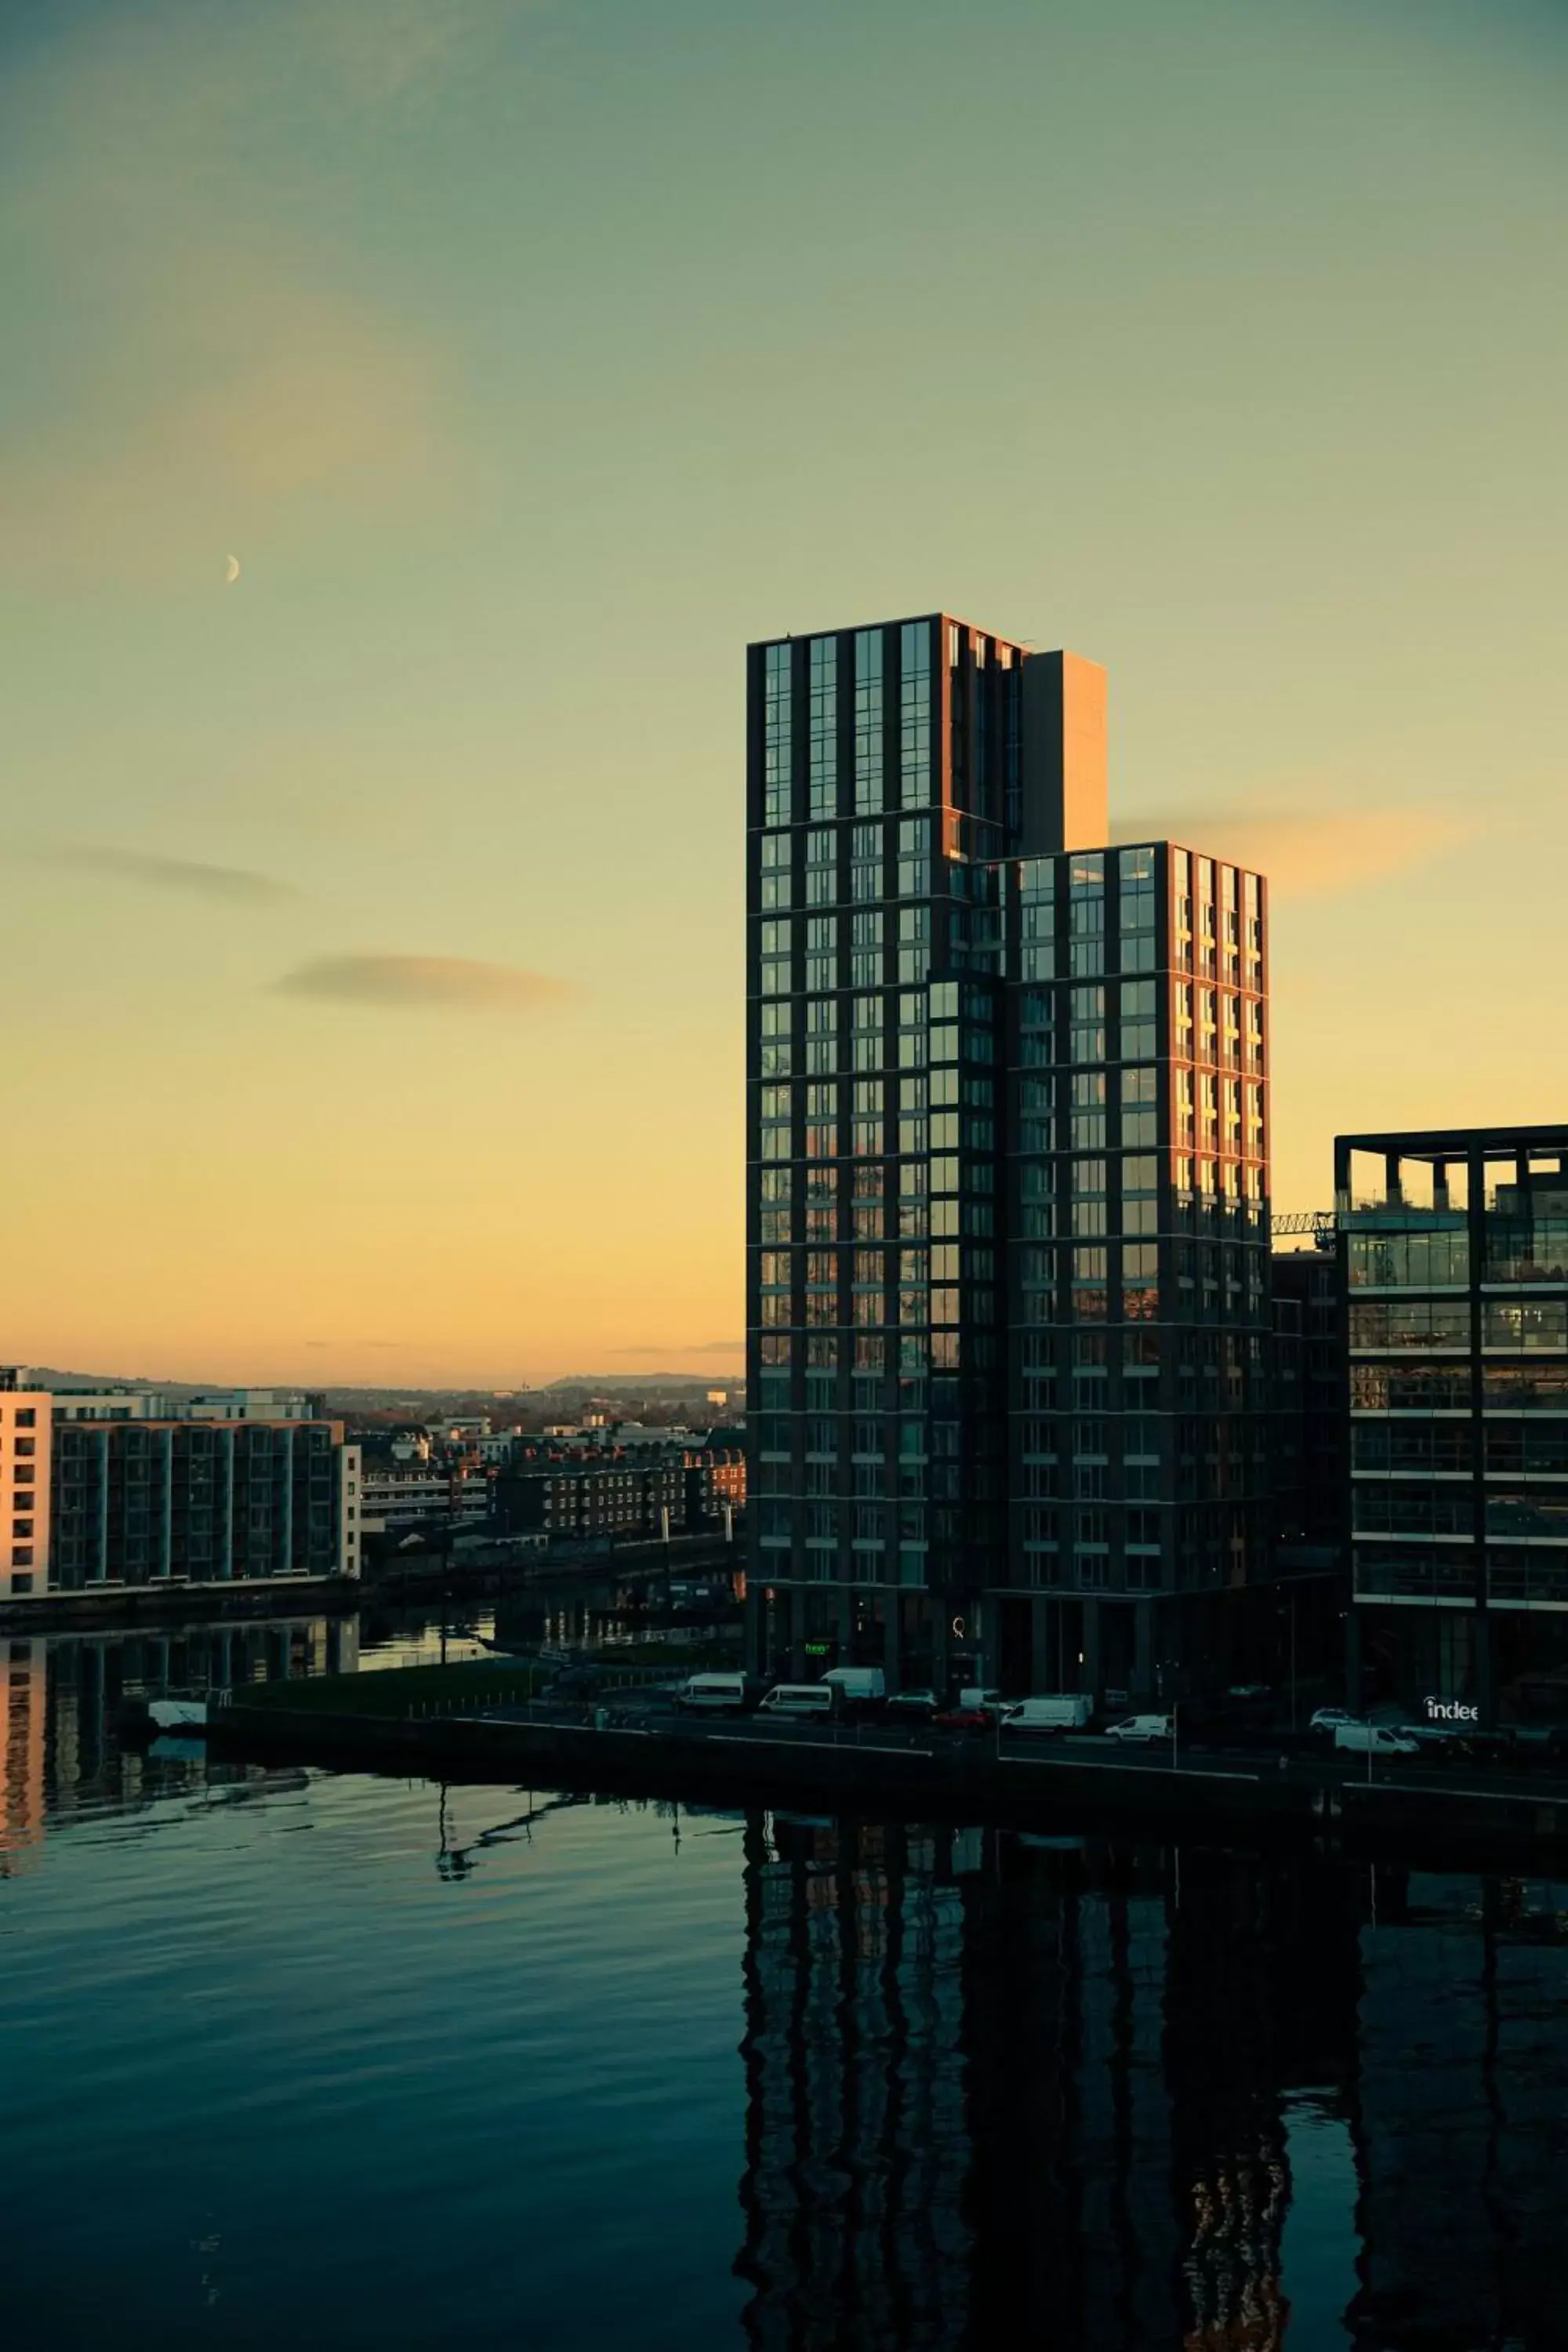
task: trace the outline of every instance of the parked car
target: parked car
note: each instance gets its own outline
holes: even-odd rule
[[[1229,1687],[1227,1696],[1234,1701],[1251,1703],[1265,1701],[1272,1696],[1271,1685],[1262,1683],[1242,1683]]]
[[[1001,1721],[1009,1729],[1053,1734],[1086,1727],[1092,1717],[1092,1700],[1085,1694],[1037,1695],[1002,1707]]]
[[[837,1688],[830,1683],[821,1681],[808,1685],[778,1684],[769,1690],[762,1700],[758,1711],[759,1715],[768,1714],[831,1718],[839,1712],[840,1703]]]
[[[1326,1706],[1316,1710],[1310,1717],[1310,1729],[1332,1733],[1339,1726],[1355,1723],[1362,1719],[1341,1707]]]
[[[939,1711],[941,1702],[936,1693],[929,1687],[918,1687],[893,1693],[885,1702],[887,1712],[890,1715],[906,1718],[925,1719],[932,1717]]]
[[[886,1696],[886,1682],[884,1670],[873,1667],[839,1666],[830,1670],[821,1677],[822,1684],[834,1687],[845,1706],[857,1708],[879,1706]]]
[[[961,1704],[937,1711],[931,1718],[934,1727],[942,1729],[967,1733],[984,1732],[992,1727],[994,1718],[991,1711],[982,1706],[968,1706]]]
[[[1487,1729],[1477,1727],[1456,1730],[1447,1745],[1447,1753],[1449,1760],[1484,1766],[1504,1766],[1521,1769],[1531,1759],[1510,1729]]]
[[[599,1689],[600,1676],[597,1671],[590,1667],[574,1665],[560,1669],[552,1675],[544,1688],[543,1696],[554,1698],[593,1698]]]
[[[1137,1744],[1161,1740],[1169,1740],[1173,1738],[1173,1719],[1170,1714],[1144,1714],[1131,1716],[1107,1728],[1103,1737],[1124,1743]]]
[[[1332,1732],[1335,1750],[1378,1755],[1418,1755],[1421,1744],[1408,1730],[1402,1727],[1350,1721],[1337,1725]]]
[[[695,1712],[739,1714],[746,1710],[750,1698],[747,1677],[742,1673],[702,1673],[690,1675],[676,1691],[676,1705],[681,1709]]]

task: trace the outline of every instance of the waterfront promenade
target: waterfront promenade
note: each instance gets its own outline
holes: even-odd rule
[[[1150,1833],[1194,1831],[1279,1840],[1373,1840],[1479,1864],[1503,1854],[1568,1854],[1568,1771],[1545,1764],[1520,1772],[1339,1755],[1298,1737],[1216,1738],[1123,1748],[1094,1734],[1045,1738],[999,1730],[964,1736],[873,1718],[851,1725],[696,1718],[674,1713],[664,1693],[627,1689],[588,1706],[523,1698],[515,1680],[480,1666],[437,1682],[416,1674],[318,1683],[303,1695],[275,1687],[246,1690],[212,1713],[207,1734],[226,1753],[377,1769],[419,1769],[453,1778],[513,1777],[537,1786],[551,1779],[585,1790],[739,1803],[892,1807],[1015,1822],[1117,1823]]]

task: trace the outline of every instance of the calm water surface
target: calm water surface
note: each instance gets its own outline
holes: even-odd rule
[[[632,2347],[1042,2346],[1531,2352],[1568,2344],[1561,2248],[1568,2232],[1568,1889],[896,1822],[844,1823],[576,1802],[570,1794],[209,1767],[201,1753],[122,1757],[100,1703],[127,1664],[33,1643],[13,1646],[5,1723],[0,1940],[8,2339],[21,2346],[532,2344]],[[428,1633],[404,1626],[386,1639],[417,1654]]]

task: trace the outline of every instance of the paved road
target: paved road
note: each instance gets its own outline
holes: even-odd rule
[[[661,1735],[761,1747],[808,1745],[917,1756],[959,1750],[986,1752],[1021,1767],[1068,1764],[1091,1769],[1142,1769],[1152,1774],[1279,1780],[1317,1787],[1352,1782],[1499,1799],[1524,1795],[1568,1803],[1568,1773],[1562,1769],[1433,1765],[1415,1757],[1371,1759],[1326,1748],[1285,1754],[1263,1734],[1252,1739],[1137,1743],[1114,1741],[1103,1735],[953,1732],[923,1721],[870,1718],[845,1725],[784,1717],[729,1717],[686,1714],[651,1691],[643,1701],[610,1694],[605,1704],[612,1722]],[[593,1710],[573,1703],[557,1710],[563,1719],[592,1722]],[[546,1719],[557,1711],[542,1702],[532,1710],[534,1719]],[[495,1709],[495,1713],[527,1720],[530,1709]]]

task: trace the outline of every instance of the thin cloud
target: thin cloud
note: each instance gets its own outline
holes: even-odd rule
[[[1476,828],[1448,813],[1395,809],[1270,811],[1222,810],[1162,812],[1119,821],[1113,828],[1117,839],[1126,841],[1171,839],[1230,860],[1265,875],[1277,897],[1308,897],[1363,886],[1442,853],[1468,838]]]
[[[177,583],[199,591],[227,548],[277,541],[312,519],[330,492],[333,527],[406,525],[411,514],[446,515],[471,478],[450,356],[441,338],[411,333],[402,313],[365,299],[363,275],[320,227],[319,179],[331,213],[347,171],[387,140],[420,137],[426,110],[490,84],[499,59],[524,72],[528,26],[551,13],[551,0],[268,0],[268,5],[77,9],[68,38],[25,43],[0,79],[0,139],[12,169],[8,197],[70,328],[39,373],[50,397],[17,396],[0,455],[0,564],[24,577]]]
[[[258,532],[271,539],[289,512],[302,519],[325,496],[372,520],[454,494],[463,468],[440,418],[448,395],[440,360],[348,297],[299,284],[285,261],[253,260],[239,289],[228,257],[192,253],[142,265],[147,300],[134,323],[110,313],[100,332],[100,363],[66,407],[10,436],[0,461],[0,545],[5,568],[32,576],[220,583],[226,546],[246,557]]]
[[[331,10],[322,10],[310,0],[289,27],[310,58],[311,43],[319,45],[321,61],[337,73],[344,98],[364,110],[378,110],[436,81],[449,82],[461,68],[476,69],[492,56],[510,25],[540,13],[540,0],[335,0]]]
[[[105,845],[64,845],[35,853],[39,862],[69,870],[95,874],[157,889],[171,890],[233,904],[266,905],[301,895],[291,886],[256,870],[148,854]]]
[[[375,1005],[395,1009],[431,1008],[461,1011],[531,1009],[563,1001],[574,992],[570,982],[517,967],[456,957],[385,954],[353,954],[315,958],[293,969],[274,983],[277,992],[314,1001]]]

